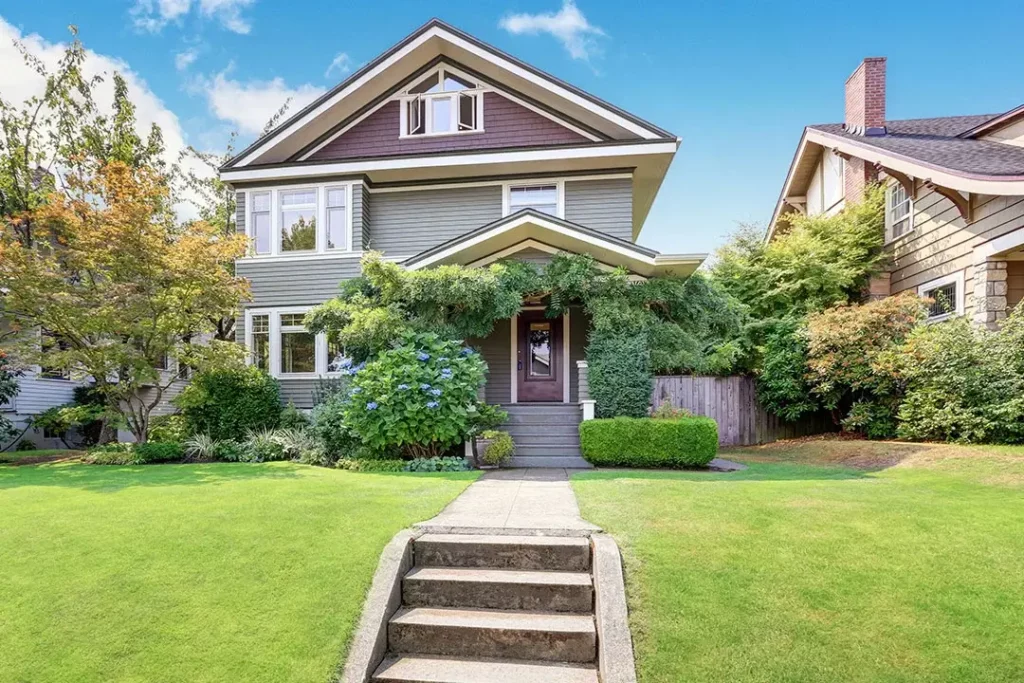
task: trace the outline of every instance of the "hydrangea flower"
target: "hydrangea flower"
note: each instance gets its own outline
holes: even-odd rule
[[[366,409],[371,411],[377,409],[379,405],[375,402],[371,401],[366,404]]]
[[[426,404],[426,406],[430,409],[434,409],[438,408],[440,404],[436,401],[431,401]]]
[[[405,391],[410,389],[409,385],[404,383],[397,386],[397,389],[401,391]]]
[[[437,388],[430,390],[430,392],[429,393],[435,396],[440,396],[442,393],[441,389],[435,389]]]
[[[432,388],[430,384],[424,383],[420,385],[420,389],[425,391],[429,391]]]
[[[474,352],[472,349],[468,347],[464,347],[460,352],[460,356],[461,356],[465,357],[473,354]]]
[[[430,355],[425,352],[421,351],[422,352],[419,352],[417,356],[418,360],[424,362],[430,359]]]
[[[453,372],[451,368],[445,368],[441,370],[441,376],[445,379],[449,379],[453,377]]]

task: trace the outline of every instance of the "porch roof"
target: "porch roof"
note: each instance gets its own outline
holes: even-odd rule
[[[416,269],[445,264],[484,265],[528,247],[539,247],[549,252],[589,253],[600,263],[613,267],[622,266],[641,276],[664,275],[687,276],[693,273],[706,258],[706,254],[663,255],[654,250],[533,209],[524,209],[415,255],[403,263],[407,268]]]

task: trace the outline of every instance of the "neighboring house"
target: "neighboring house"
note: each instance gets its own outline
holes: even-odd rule
[[[256,363],[281,381],[283,396],[301,408],[310,408],[317,379],[328,376],[328,359],[334,356],[323,335],[312,335],[301,325],[306,310],[335,296],[340,282],[360,274],[360,255],[373,249],[412,270],[453,263],[480,267],[510,257],[542,265],[558,252],[589,253],[607,267],[624,266],[640,278],[662,273],[691,274],[705,255],[666,256],[635,243],[680,142],[674,135],[512,57],[439,20],[432,20],[226,163],[220,177],[237,191],[237,227],[251,238],[251,255],[237,261],[237,272],[251,281],[253,297],[237,330]],[[497,404],[560,403],[577,411],[587,395],[581,366],[588,325],[578,308],[557,321],[545,318],[539,307],[525,306],[517,317],[501,322],[487,339],[473,340],[489,364],[485,400]]]
[[[767,240],[786,229],[788,217],[794,214],[831,214],[861,197],[865,184],[878,180],[886,185],[886,248],[894,259],[886,276],[872,283],[873,295],[888,295],[910,290],[937,300],[929,313],[934,321],[962,313],[992,328],[1024,297],[1024,105],[1005,113],[886,121],[886,59],[867,58],[846,81],[844,122],[805,127],[769,227]]]

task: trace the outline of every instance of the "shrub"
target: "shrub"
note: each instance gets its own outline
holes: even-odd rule
[[[143,460],[135,450],[133,443],[111,443],[95,447],[89,450],[83,461],[90,464],[103,465],[137,465],[144,464]]]
[[[594,466],[667,467],[672,468],[705,466],[716,456],[718,444],[717,424],[711,418],[695,417],[671,419],[629,418],[587,420],[580,425],[580,440],[583,457]]]
[[[478,405],[477,392],[483,384],[485,365],[477,353],[459,343],[443,339],[436,334],[407,334],[399,347],[385,351],[362,369],[355,369],[347,402],[344,408],[344,423],[369,447],[376,450],[400,449],[409,456],[427,457],[438,456],[465,439],[471,428],[471,407]]]
[[[208,435],[202,434],[197,434],[185,440],[183,444],[186,457],[191,460],[195,460],[208,461],[216,459],[217,453],[218,442]]]
[[[509,462],[515,453],[515,445],[510,433],[503,431],[489,430],[482,433],[481,437],[490,441],[481,456],[484,464],[498,466]]]
[[[213,452],[213,459],[218,461],[237,462],[246,460],[246,450],[242,443],[229,439],[216,442]]]
[[[310,425],[310,417],[305,413],[299,410],[291,400],[281,412],[278,423],[278,427],[282,429],[303,429]]]
[[[141,462],[146,463],[171,462],[183,460],[184,455],[184,449],[182,444],[173,442],[163,442],[159,443],[149,442],[132,444],[134,452]]]
[[[793,421],[804,415],[820,409],[820,404],[807,378],[807,329],[793,320],[777,324],[767,335],[760,369],[756,376],[756,390],[759,401],[766,410],[786,420]]]
[[[281,414],[279,388],[277,381],[257,368],[250,366],[213,370],[197,374],[190,383],[175,400],[183,415],[189,434],[204,433],[218,440],[244,438],[248,431],[253,429],[274,428],[277,424]]]
[[[646,333],[626,334],[608,331],[595,330],[591,333],[586,352],[588,363],[588,377],[591,396],[596,402],[596,410],[599,417],[642,417],[647,415],[652,391],[652,376],[650,368],[650,351]]]
[[[410,461],[399,459],[366,459],[344,458],[337,461],[335,467],[345,470],[363,472],[403,472]]]
[[[405,471],[414,472],[444,472],[465,471],[471,469],[465,458],[455,457],[432,457],[430,458],[416,458],[406,463]]]
[[[174,415],[159,416],[151,420],[148,438],[150,442],[173,442],[182,443],[188,438],[188,432],[184,416],[180,414],[172,414]]]
[[[240,461],[257,463],[261,462],[282,460],[287,459],[287,454],[275,431],[271,429],[259,429],[249,431],[242,445],[242,451]]]
[[[17,451],[22,452],[26,451],[37,450],[37,446],[32,440],[28,439],[23,439],[17,443],[14,450]]]
[[[650,417],[654,419],[675,419],[693,416],[692,412],[686,409],[674,407],[668,399],[662,401],[656,409],[652,410]]]
[[[315,406],[312,413],[309,431],[315,438],[323,449],[327,457],[335,459],[349,457],[359,444],[358,439],[354,436],[345,423],[345,410],[347,399],[344,393],[333,392],[327,395],[324,401]]]

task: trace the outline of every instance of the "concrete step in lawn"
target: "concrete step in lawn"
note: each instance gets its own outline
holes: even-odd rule
[[[463,658],[474,657],[579,663],[592,662],[596,659],[596,630],[593,614],[567,614],[540,612],[422,607],[403,607],[390,621],[387,638],[392,652],[401,654],[453,656]]]
[[[592,610],[594,594],[590,574],[585,572],[533,571],[494,569],[437,567],[418,567],[409,572],[403,580],[403,603],[409,606],[440,607],[456,607],[557,612],[586,612]]]
[[[591,564],[591,552],[588,540],[583,538],[531,536],[506,536],[439,534],[428,533],[416,539],[414,546],[415,566],[420,567],[465,567],[545,571],[589,572]]]
[[[372,679],[377,683],[598,683],[598,673],[593,665],[580,664],[576,665],[502,660],[461,659],[421,656],[389,656],[381,665]]]

